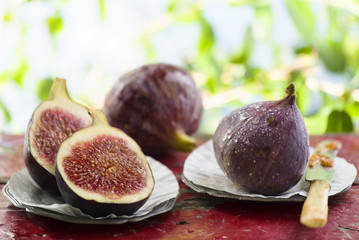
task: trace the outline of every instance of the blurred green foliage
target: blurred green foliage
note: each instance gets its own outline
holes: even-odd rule
[[[53,79],[49,78],[41,80],[37,83],[36,94],[41,102],[42,101],[49,99],[50,95],[50,91],[53,81]]]
[[[61,31],[63,27],[63,23],[62,19],[59,14],[60,13],[56,13],[55,15],[47,19],[47,26],[50,32],[51,36],[55,36],[57,33]]]
[[[209,1],[169,0],[167,9],[163,13],[170,17],[165,25],[150,31],[143,31],[142,43],[145,47],[148,62],[160,61],[153,43],[154,36],[171,27],[182,25],[195,25],[198,30],[198,36],[196,48],[190,58],[183,59],[183,64],[194,76],[202,91],[205,110],[201,128],[201,132],[212,133],[223,116],[232,110],[254,101],[271,100],[283,97],[285,87],[291,82],[296,83],[297,103],[303,115],[310,133],[317,134],[343,132],[358,132],[359,114],[359,3],[353,0],[331,1],[317,1],[285,0],[284,4],[300,40],[290,51],[294,58],[290,62],[284,61],[281,57],[286,50],[279,43],[274,40],[273,24],[274,16],[272,1],[258,1],[230,0],[226,3],[232,8],[248,7],[252,9],[255,17],[252,23],[246,27],[244,37],[235,50],[229,53],[219,53],[215,28],[204,14]],[[0,86],[8,81],[13,81],[20,86],[24,85],[23,79],[28,70],[28,65],[25,59],[20,57],[12,70],[8,69],[0,73]],[[274,54],[272,59],[271,68],[263,68],[252,59],[258,44],[263,43],[264,39]],[[57,1],[59,11],[55,11],[45,22],[50,35],[54,38],[63,28],[63,21],[60,9],[68,0]],[[40,101],[46,99],[51,85],[51,79],[44,79],[39,81],[35,91]],[[98,0],[99,15],[103,21],[106,17],[106,0]],[[0,97],[0,108],[6,121],[11,122],[11,115]],[[12,18],[12,11],[7,11],[3,19],[4,23],[11,24]],[[261,31],[264,35],[260,40],[255,33]],[[26,22],[22,22],[23,31],[26,31]],[[22,42],[20,42],[18,51],[21,52]],[[230,22],[235,27],[242,27]],[[327,21],[322,22],[323,15]]]
[[[168,12],[174,17],[169,27],[179,21],[183,24],[196,24],[200,30],[197,53],[192,59],[186,59],[187,66],[191,71],[202,73],[201,88],[204,94],[204,102],[206,109],[201,131],[212,133],[221,118],[230,111],[249,103],[254,98],[258,100],[271,100],[281,98],[284,94],[284,87],[292,81],[296,84],[297,104],[304,116],[308,128],[311,134],[335,133],[340,132],[354,132],[358,124],[359,105],[358,100],[359,27],[359,17],[355,11],[359,6],[356,1],[344,1],[337,5],[332,1],[321,1],[322,9],[318,10],[318,1],[285,0],[287,10],[301,40],[292,50],[294,57],[291,63],[281,61],[279,56],[282,52],[281,46],[273,41],[274,32],[272,27],[274,14],[271,5],[271,1],[229,1],[230,5],[234,7],[251,6],[255,13],[255,20],[248,28],[242,42],[238,44],[237,50],[221,58],[216,57],[216,37],[215,31],[203,14],[206,2],[180,1],[172,0]],[[271,44],[272,50],[275,54],[273,58],[274,69],[263,69],[251,60],[256,46],[261,40],[253,34],[259,29],[264,30],[267,43]],[[218,95],[228,99],[222,101],[214,101]],[[321,15],[325,15],[326,23],[321,22]],[[319,69],[321,73],[313,76],[312,73]],[[236,95],[234,90],[238,90]]]

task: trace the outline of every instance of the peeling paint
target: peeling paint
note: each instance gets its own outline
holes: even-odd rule
[[[359,231],[359,229],[349,228],[351,227],[346,227],[339,225],[338,224],[338,228],[343,231],[349,230],[350,231]]]

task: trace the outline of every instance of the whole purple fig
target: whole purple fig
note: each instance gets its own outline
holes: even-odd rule
[[[174,65],[160,63],[142,66],[121,76],[107,95],[103,111],[110,125],[121,129],[134,139],[140,146],[144,153],[150,155],[162,155],[174,150],[185,151],[191,151],[195,146],[195,141],[191,136],[198,128],[203,109],[200,91],[196,86],[194,81],[187,71]]]
[[[266,195],[276,195],[284,192],[294,186],[300,180],[304,173],[306,168],[309,156],[309,139],[304,120],[299,110],[296,105],[295,83],[291,83],[286,89],[287,94],[282,100],[276,101],[267,101],[250,104],[234,111],[221,121],[213,137],[213,143],[215,155],[218,163],[220,167],[232,182],[238,185],[248,192]]]

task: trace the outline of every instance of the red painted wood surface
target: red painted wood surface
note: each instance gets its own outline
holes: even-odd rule
[[[327,226],[320,229],[311,229],[301,225],[299,219],[302,203],[272,203],[241,201],[212,197],[208,195],[194,192],[181,182],[180,177],[185,159],[187,155],[182,153],[176,153],[165,158],[158,159],[172,170],[177,177],[180,184],[180,196],[174,209],[167,213],[147,219],[141,222],[118,225],[83,225],[67,223],[28,213],[21,209],[15,208],[4,196],[0,195],[0,239],[257,239],[359,239],[359,186],[354,184],[348,192],[329,199],[329,213]],[[24,166],[22,156],[22,136],[2,136],[2,141],[10,144],[0,148],[0,176],[5,177]],[[330,136],[343,142],[343,148],[339,154],[359,168],[359,136],[351,135]],[[314,136],[310,138],[312,146],[329,136]]]

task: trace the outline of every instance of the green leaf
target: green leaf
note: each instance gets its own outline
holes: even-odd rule
[[[141,41],[145,49],[147,61],[150,62],[152,62],[156,60],[156,51],[154,46],[153,45],[149,34],[146,34],[142,36]]]
[[[168,5],[167,8],[167,12],[174,12],[174,9],[175,11],[177,4],[178,6],[179,1],[180,0],[171,0]]]
[[[13,18],[12,14],[10,10],[9,10],[5,11],[5,12],[3,16],[3,21],[6,22],[11,22],[11,21]]]
[[[190,4],[185,1],[177,0],[172,0],[167,7],[167,11],[173,19],[175,21],[185,23],[192,23],[199,20],[197,19],[201,18],[201,16],[200,11],[201,13],[201,4],[200,2],[192,3]]]
[[[101,20],[104,21],[105,19],[105,0],[98,0],[100,13]]]
[[[308,113],[311,103],[311,93],[309,89],[303,84],[302,85],[296,84],[296,94],[297,96],[296,103],[298,107],[304,116],[311,116]]]
[[[46,20],[49,31],[53,37],[55,35],[62,30],[63,26],[63,22],[61,18],[57,12],[55,15],[51,17]]]
[[[23,82],[24,75],[25,75],[29,68],[28,63],[25,59],[22,59],[19,64],[19,65],[14,73],[13,78],[15,81],[19,86],[22,86]]]
[[[318,46],[318,51],[319,57],[322,61],[328,70],[332,71],[333,72],[342,72],[346,69],[347,61],[346,56],[344,52],[342,47],[343,47],[341,43],[339,43],[328,41],[324,41],[326,42],[320,42]]]
[[[215,43],[215,39],[213,30],[211,26],[208,22],[208,21],[201,17],[200,22],[200,26],[201,30],[198,43],[198,49],[200,54],[209,54],[212,50]]]
[[[207,86],[209,91],[213,93],[214,92],[215,92],[217,84],[217,82],[215,78],[211,77],[209,77],[207,81]]]
[[[252,54],[253,52],[254,47],[254,43],[252,33],[252,28],[248,27],[246,31],[246,33],[244,37],[243,42],[238,52],[231,56],[231,60],[229,60],[233,63],[242,64],[248,63],[247,62]]]
[[[42,80],[37,83],[36,93],[39,99],[42,101],[49,99],[50,95],[50,90],[53,82],[51,78],[47,78]]]
[[[272,3],[271,2],[271,0],[254,0],[256,1],[250,0],[227,0],[228,4],[231,6],[241,6],[245,5],[256,6],[260,6],[264,5]]]
[[[295,48],[295,53],[296,55],[305,54],[311,54],[313,51],[313,47],[311,46],[303,46],[301,47],[300,47],[296,49]]]
[[[173,14],[172,16],[175,21],[183,23],[192,23],[198,21],[198,20],[200,17],[200,12],[195,9],[189,9],[189,10],[183,13],[181,13]]]
[[[203,72],[206,76],[207,81],[204,87],[212,93],[220,91],[223,86],[221,83],[220,78],[221,73],[222,75],[223,69],[223,64],[219,63],[216,58],[214,58],[210,53],[208,54],[199,56],[194,63],[197,70],[203,71]],[[205,71],[202,70],[205,69]]]
[[[295,0],[286,0],[286,4],[290,15],[297,29],[297,30],[301,35],[307,42],[307,43],[311,43],[312,39],[316,39],[315,17],[311,9],[311,2],[309,1]]]
[[[326,133],[341,133],[346,132],[344,133],[352,132],[354,131],[354,127],[350,115],[345,111],[334,110],[329,114],[328,119],[326,131]]]
[[[348,103],[346,104],[345,109],[348,113],[350,116],[354,117],[356,117],[354,116],[359,117],[359,102],[354,101],[350,103]]]
[[[0,103],[0,108],[3,112],[4,114],[5,120],[8,124],[11,120],[11,115],[7,108],[5,106],[1,100]]]

